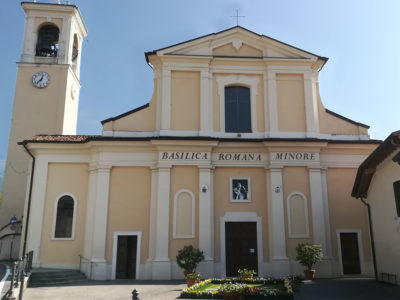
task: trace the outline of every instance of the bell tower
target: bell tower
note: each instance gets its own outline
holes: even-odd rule
[[[79,11],[75,5],[70,5],[28,2],[22,2],[21,5],[26,15],[26,20],[22,54],[20,60],[17,64],[18,68],[12,116],[7,158],[3,190],[3,201],[0,211],[0,226],[5,225],[14,214],[19,220],[23,214],[30,163],[29,155],[17,143],[38,134],[75,135],[76,131],[80,86],[80,66],[82,43],[87,31]]]

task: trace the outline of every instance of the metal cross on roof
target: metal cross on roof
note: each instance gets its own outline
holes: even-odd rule
[[[232,16],[230,17],[235,17],[237,20],[237,26],[239,26],[238,23],[239,18],[242,17],[244,18],[246,16],[239,16],[238,11],[237,9],[236,11],[236,16]]]

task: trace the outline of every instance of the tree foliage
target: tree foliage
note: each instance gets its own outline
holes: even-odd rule
[[[296,260],[298,260],[301,265],[305,266],[309,270],[311,270],[313,266],[322,261],[323,254],[322,251],[322,246],[320,245],[315,245],[300,243],[296,248],[297,255]]]
[[[184,248],[178,251],[178,256],[177,254],[176,259],[178,266],[184,270],[189,273],[193,273],[195,270],[198,264],[203,260],[204,260],[204,253],[198,249],[193,247],[194,246],[190,245],[188,246],[184,246]]]

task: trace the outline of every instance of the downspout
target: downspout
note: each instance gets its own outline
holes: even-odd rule
[[[25,260],[26,250],[27,238],[29,223],[30,212],[31,202],[32,190],[34,174],[35,161],[35,157],[33,155],[26,146],[26,144],[22,143],[23,146],[27,152],[32,158],[31,176],[30,181],[29,194],[28,199],[28,203],[26,215],[26,224],[25,229],[23,246],[22,259]],[[19,295],[19,300],[23,300],[24,282],[25,278],[24,274],[24,270],[22,272]]]
[[[32,163],[31,174],[30,183],[28,200],[27,211],[25,221],[26,222],[24,238],[23,245],[22,258],[24,258],[26,253],[27,236],[29,224],[30,210],[31,205],[31,201],[33,182],[34,174],[35,162],[35,158],[33,155],[26,146],[26,145],[24,142],[22,145],[30,156],[32,157]]]
[[[360,197],[360,201],[361,200],[363,204],[367,206],[368,213],[369,227],[371,242],[371,246],[372,254],[374,269],[375,280],[378,281],[379,281],[378,275],[377,272],[377,267],[375,250],[374,241],[373,231],[371,215],[371,209],[369,203],[366,202],[363,198],[364,197]]]

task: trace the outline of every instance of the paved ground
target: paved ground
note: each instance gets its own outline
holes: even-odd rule
[[[400,286],[394,286],[376,282],[375,280],[366,278],[362,279],[356,278],[339,278],[337,279],[320,279],[313,282],[305,282],[302,286],[300,292],[295,294],[294,299],[338,299],[354,299],[365,300],[369,299],[390,300],[394,299],[399,300],[400,298]]]
[[[23,299],[25,300],[42,299],[40,300],[55,299],[62,300],[66,299],[71,300],[69,299],[105,300],[109,300],[113,299],[118,300],[125,300],[132,299],[132,294],[133,289],[138,289],[140,300],[151,300],[174,299],[178,297],[182,289],[186,287],[186,283],[182,281],[119,281],[107,281],[82,283],[78,285],[72,285],[53,287],[29,288],[25,290]]]
[[[127,300],[133,299],[131,293],[134,288],[139,291],[140,300],[159,300],[176,299],[179,295],[180,290],[184,288],[185,284],[181,281],[162,281],[158,282],[150,281],[105,281],[103,282],[91,282],[75,285],[52,287],[30,288],[25,290],[23,299],[28,300],[39,299],[43,300],[52,299],[64,300],[68,299],[109,300],[113,299],[120,300],[124,299]],[[371,279],[320,279],[313,282],[307,282],[302,285],[300,292],[296,293],[294,299],[298,300],[313,299],[376,299],[383,300],[400,299],[400,286],[396,287],[378,283]]]

